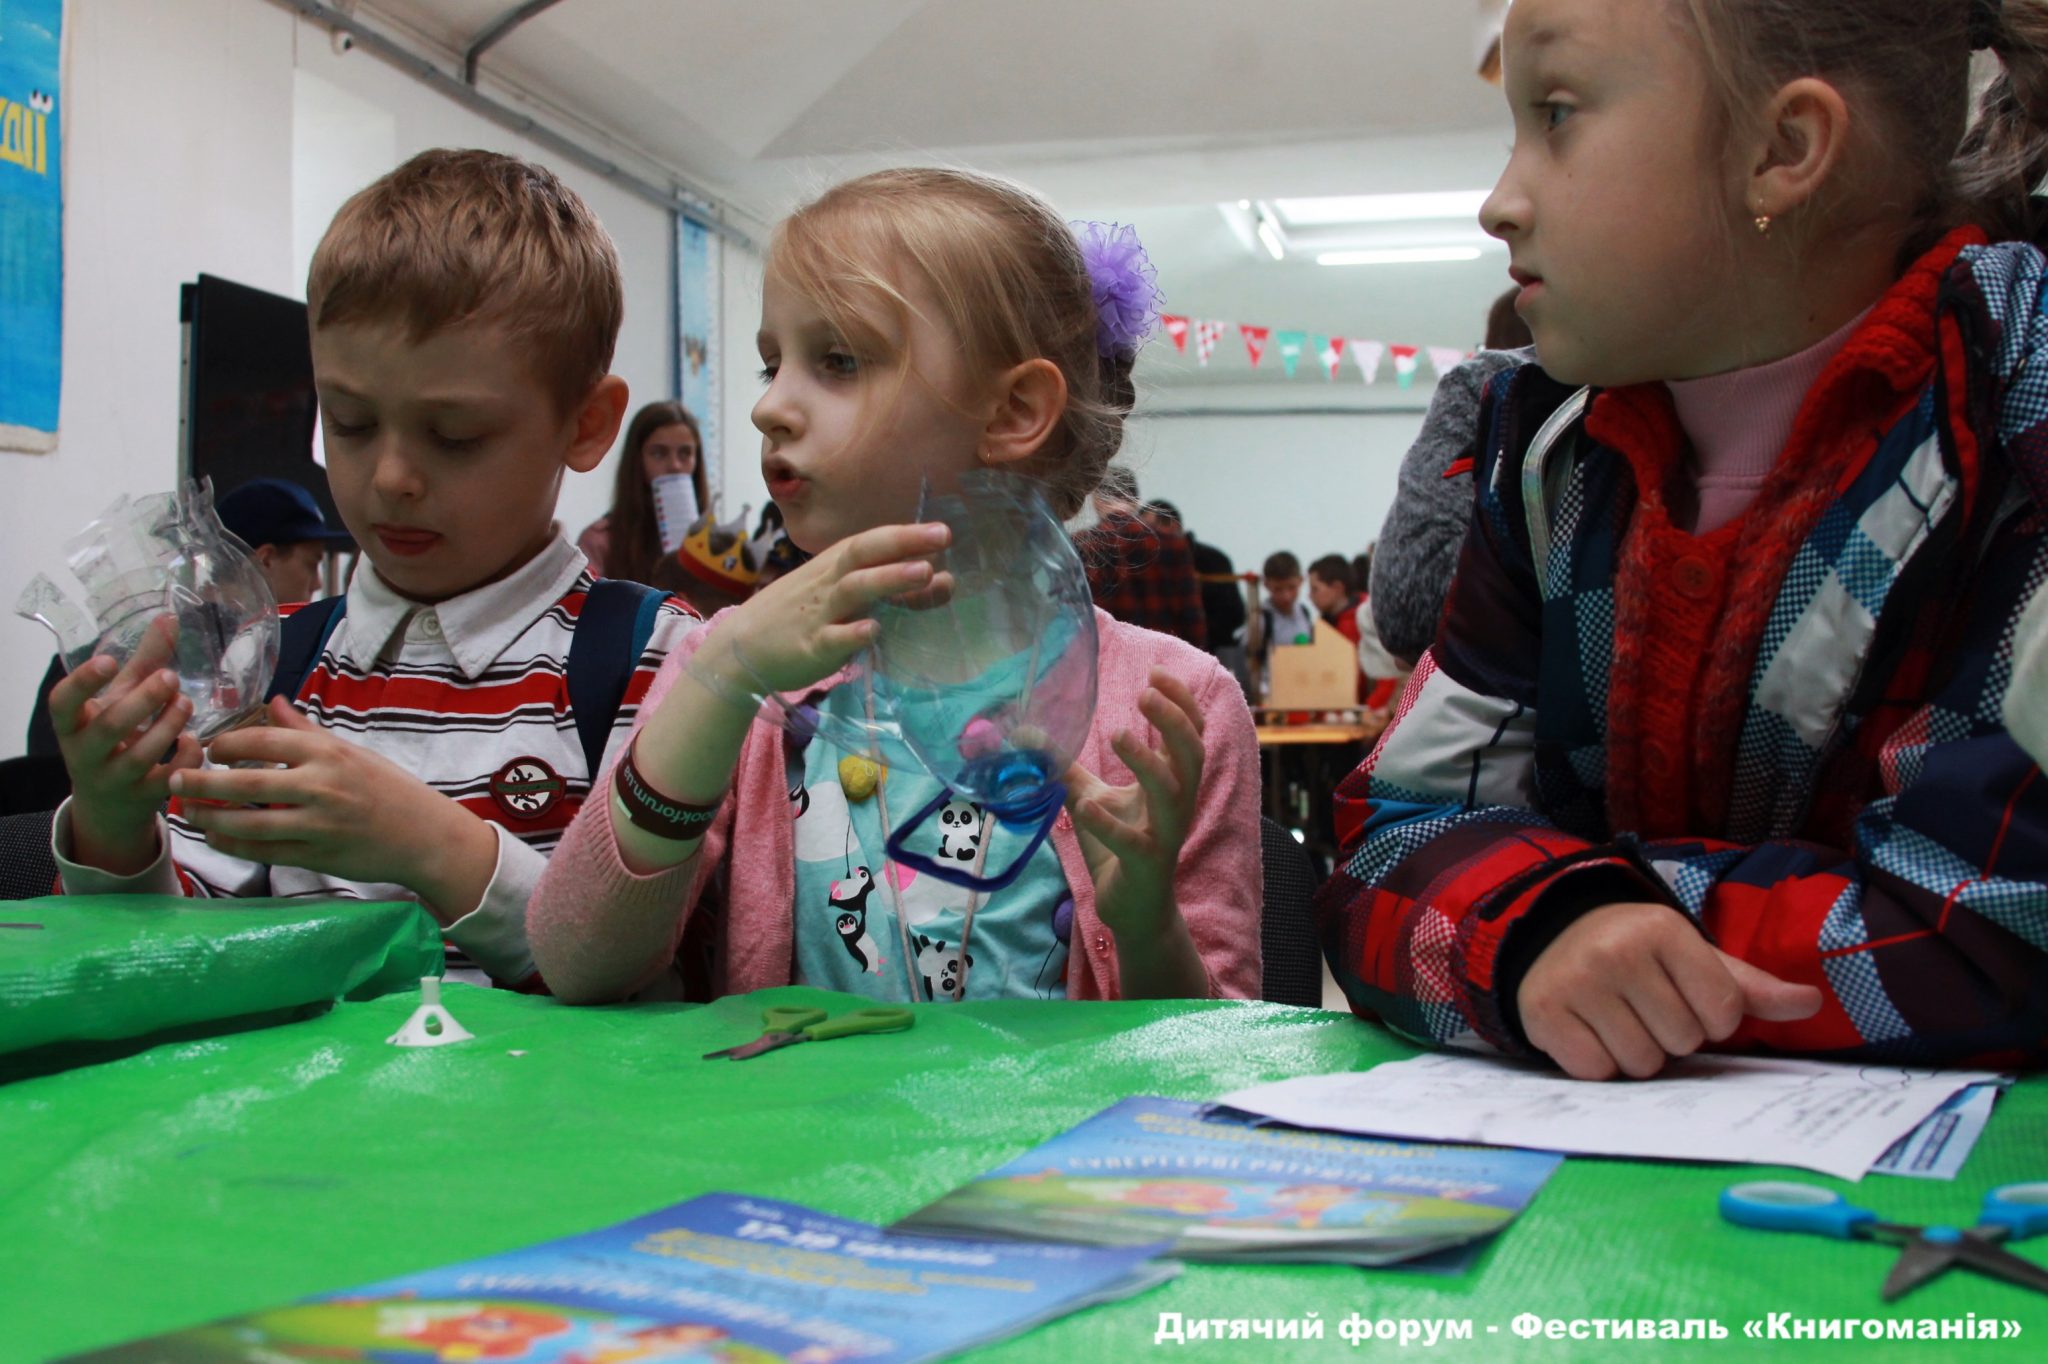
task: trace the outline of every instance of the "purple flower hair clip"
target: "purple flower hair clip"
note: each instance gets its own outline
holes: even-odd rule
[[[1098,351],[1104,356],[1134,356],[1156,328],[1163,296],[1156,286],[1156,270],[1148,258],[1133,226],[1087,221],[1070,224],[1082,254],[1091,283],[1098,320]]]

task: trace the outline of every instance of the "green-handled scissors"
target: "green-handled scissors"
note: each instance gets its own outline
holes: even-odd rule
[[[806,1007],[783,1006],[767,1008],[763,1014],[765,1030],[756,1040],[704,1054],[704,1059],[727,1058],[737,1061],[750,1058],[772,1050],[802,1042],[828,1040],[860,1034],[901,1032],[913,1026],[915,1016],[908,1007],[872,1007],[829,1018],[825,1010]]]
[[[1887,1303],[1958,1264],[2042,1293],[2048,1293],[2048,1269],[2001,1248],[2000,1242],[2020,1240],[2048,1232],[2048,1182],[2009,1184],[1987,1192],[1975,1227],[1909,1226],[1879,1222],[1874,1213],[1848,1204],[1840,1195],[1814,1184],[1765,1181],[1733,1185],[1721,1194],[1720,1211],[1725,1220],[1748,1227],[1822,1235],[1840,1239],[1865,1239],[1903,1247],[1881,1291]]]

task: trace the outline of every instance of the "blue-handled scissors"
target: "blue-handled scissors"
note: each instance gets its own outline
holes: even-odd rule
[[[780,1005],[763,1010],[764,1032],[756,1040],[704,1054],[703,1059],[727,1058],[737,1061],[797,1043],[826,1040],[861,1034],[901,1032],[914,1024],[914,1015],[908,1007],[875,1007],[860,1009],[830,1019],[824,1009]]]
[[[2003,1249],[2000,1243],[2048,1233],[2048,1182],[2009,1184],[1987,1192],[1975,1227],[1910,1226],[1880,1222],[1872,1212],[1848,1204],[1839,1194],[1813,1184],[1763,1181],[1740,1184],[1725,1189],[1719,1200],[1723,1219],[1747,1227],[1821,1235],[1839,1239],[1866,1239],[1903,1248],[1881,1290],[1887,1303],[1958,1264],[2041,1293],[2048,1293],[2048,1269]]]

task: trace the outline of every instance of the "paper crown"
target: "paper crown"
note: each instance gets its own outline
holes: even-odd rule
[[[739,596],[750,594],[759,579],[760,565],[745,530],[746,514],[729,523],[719,523],[708,509],[690,526],[676,555],[677,562],[696,579],[720,591]]]
[[[779,524],[770,524],[751,540],[750,545],[754,561],[762,572],[772,571],[779,576],[802,564],[808,557],[789,540],[785,528]]]

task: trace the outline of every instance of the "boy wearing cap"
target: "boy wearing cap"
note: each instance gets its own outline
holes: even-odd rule
[[[329,548],[353,543],[347,532],[332,530],[309,490],[285,479],[263,478],[241,484],[219,499],[216,510],[222,524],[248,546],[279,604],[309,602],[319,592],[322,563]]]
[[[694,622],[675,599],[629,587],[634,613],[602,700],[591,706],[572,654],[622,585],[597,583],[552,518],[563,472],[592,470],[613,444],[628,397],[625,382],[608,372],[624,305],[613,243],[584,204],[545,169],[494,153],[427,151],[349,200],[315,253],[306,289],[330,483],[341,517],[365,552],[344,598],[303,609],[325,613],[293,705],[273,699],[267,727],[245,727],[212,741],[206,771],[183,728],[191,709],[145,649],[117,680],[107,659],[85,663],[52,693],[51,713],[75,786],[52,837],[65,891],[418,900],[441,923],[455,963],[467,958],[498,984],[538,988],[524,929],[526,904],[549,852],[629,732],[635,709],[660,662]],[[287,646],[306,641],[305,621],[287,620]],[[168,822],[157,812],[175,794]]]

